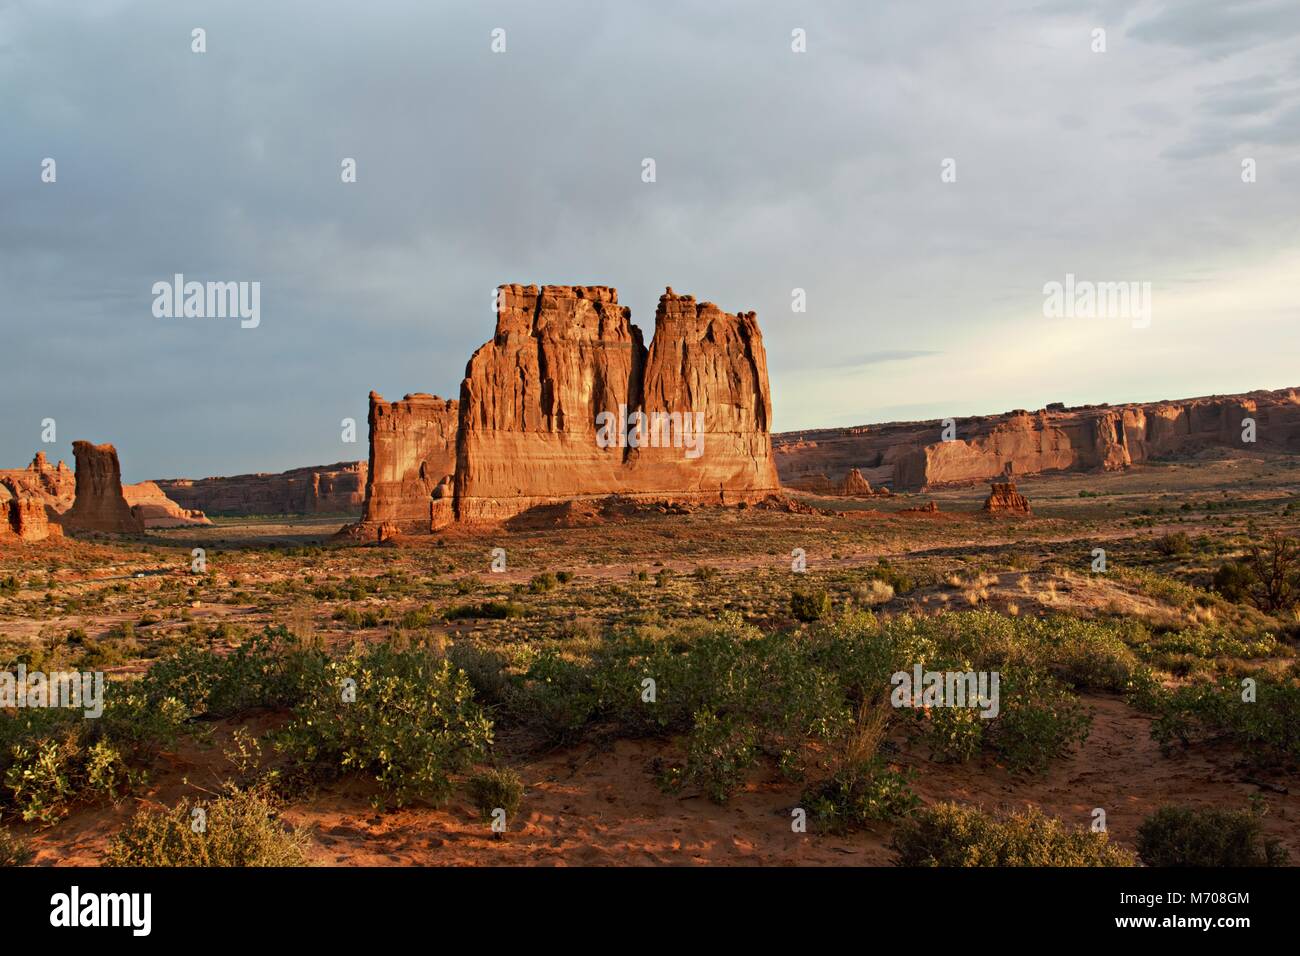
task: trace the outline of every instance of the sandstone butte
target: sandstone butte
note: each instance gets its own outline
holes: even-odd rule
[[[23,488],[10,478],[0,478],[0,543],[14,540],[26,542],[43,540],[52,536],[57,537],[62,535],[62,528],[51,519],[44,503],[39,497],[25,493]]]
[[[120,477],[120,467],[116,449],[110,444],[95,445],[86,441],[74,441],[73,446],[76,464],[75,475],[75,495],[73,505],[60,519],[65,530],[97,531],[128,534],[138,534],[144,531],[143,519],[133,512],[124,495]]]
[[[37,499],[44,505],[48,516],[56,521],[73,507],[76,493],[76,481],[73,471],[60,461],[52,467],[43,452],[37,452],[26,469],[0,470],[0,481],[10,486],[12,495]],[[211,523],[201,511],[183,508],[167,497],[155,483],[148,482],[122,486],[123,497],[142,520],[145,528],[166,528]]]
[[[278,473],[255,473],[224,477],[156,479],[152,482],[169,498],[184,509],[201,511],[208,515],[240,516],[290,514],[357,514],[361,511],[367,479],[367,462],[361,461],[298,468]]]
[[[1031,514],[1030,506],[1026,497],[1018,492],[1014,482],[992,482],[990,493],[983,506],[984,511],[992,513],[1021,514]]]
[[[853,468],[875,486],[887,485],[895,491],[911,491],[1041,473],[1124,469],[1129,465],[1162,458],[1185,457],[1215,449],[1300,453],[1300,394],[1290,389],[1137,404],[1066,407],[1058,403],[1036,412],[1020,410],[1000,415],[958,419],[956,440],[941,441],[943,423],[939,420],[784,433],[773,436],[774,457],[784,486],[821,492],[842,482]],[[1255,419],[1255,443],[1242,442],[1244,419]]]
[[[654,335],[649,348],[612,287],[504,285],[499,290],[496,334],[469,359],[458,402],[419,393],[390,404],[372,392],[370,418],[371,458],[363,520],[351,533],[369,536],[386,524],[406,532],[435,530],[450,524],[492,525],[545,506],[614,497],[650,502],[735,504],[758,501],[780,492],[770,440],[771,403],[765,352],[754,312],[734,314],[669,289],[659,298]],[[703,439],[699,456],[688,457],[683,446],[598,442],[598,415],[608,412],[617,419],[623,412],[703,414]]]

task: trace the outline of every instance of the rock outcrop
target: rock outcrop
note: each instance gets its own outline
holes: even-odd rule
[[[153,481],[167,497],[186,510],[202,511],[207,515],[235,516],[301,514],[359,514],[364,503],[368,469],[365,461],[299,468],[279,473],[260,473],[198,479],[157,479]]]
[[[434,523],[445,524],[451,517],[452,478],[456,464],[456,439],[458,428],[458,402],[423,393],[408,394],[401,401],[387,402],[373,390],[370,394],[369,427],[370,453],[361,526],[368,532],[372,527],[382,533],[387,525],[390,536],[398,531],[409,533],[427,533]]]
[[[0,478],[0,543],[12,541],[31,542],[62,535],[61,527],[50,519],[46,504],[37,496],[26,494],[18,483],[8,478]]]
[[[142,522],[145,529],[181,527],[199,525],[208,525],[212,523],[201,510],[183,508],[166,496],[156,483],[147,481],[123,486],[123,494],[132,511]]]
[[[501,286],[496,334],[470,358],[462,385],[451,519],[464,523],[497,523],[532,509],[570,500],[620,495],[635,499],[732,503],[758,500],[779,491],[769,435],[771,408],[765,353],[754,313],[731,314],[668,289],[659,301],[654,339],[649,349],[611,286]]]
[[[983,510],[990,513],[1027,515],[1031,513],[1030,505],[1026,497],[1018,492],[1014,482],[993,482],[991,486],[990,494],[984,503]]]
[[[59,514],[72,507],[75,494],[75,480],[73,472],[62,460],[53,466],[49,464],[44,452],[37,452],[29,465],[23,469],[0,470],[0,480],[8,483],[15,492],[25,497],[35,497]]]
[[[75,477],[75,498],[72,508],[62,516],[61,523],[65,529],[130,534],[141,534],[145,528],[142,519],[133,513],[123,494],[117,450],[110,444],[95,445],[86,441],[75,441],[73,445],[76,464]]]
[[[1276,391],[1129,405],[1068,408],[1056,403],[1034,413],[1020,410],[1001,415],[956,420],[954,440],[944,441],[944,423],[939,420],[786,433],[772,436],[778,470],[786,486],[816,491],[821,483],[836,484],[856,467],[873,486],[889,486],[895,491],[914,491],[937,486],[988,481],[1008,473],[1020,476],[1059,471],[1112,470],[1155,459],[1189,456],[1211,449],[1300,453],[1300,396],[1295,388]],[[1245,441],[1247,419],[1254,421],[1254,442]]]

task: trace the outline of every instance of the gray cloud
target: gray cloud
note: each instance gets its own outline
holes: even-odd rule
[[[0,352],[0,464],[21,465],[37,447],[41,418],[58,419],[62,457],[75,437],[116,442],[129,479],[266,470],[363,456],[367,391],[456,393],[469,353],[492,334],[489,293],[498,282],[613,283],[647,334],[664,285],[759,315],[775,383],[804,368],[835,367],[847,383],[833,392],[790,387],[773,395],[778,429],[872,420],[881,408],[1025,405],[1036,355],[1058,330],[1025,319],[1040,314],[1042,283],[1065,274],[1172,279],[1295,248],[1296,19],[1282,3],[1181,4],[964,2],[794,5],[560,2],[338,4],[230,2],[204,9],[152,0],[88,0],[51,6],[0,6],[0,289],[4,345]],[[150,285],[178,271],[191,278],[262,281],[262,327],[152,317]],[[1073,392],[1104,401],[1164,360],[1160,339],[1112,343],[1099,336],[1059,371]],[[1223,342],[1184,335],[1173,392],[1220,391]],[[974,394],[951,373],[981,341],[1002,342],[1009,364]],[[1246,208],[1231,150],[1244,143],[1258,150],[1263,176]],[[1295,348],[1276,347],[1257,359],[1256,385],[1280,376]],[[343,416],[363,422],[358,446],[338,441]],[[1109,52],[1090,53],[1092,26],[1111,29]],[[358,183],[339,183],[341,158],[358,159]],[[58,184],[38,182],[44,156],[58,159]],[[189,52],[192,27],[208,29],[208,53]],[[490,29],[507,29],[508,53],[489,52]],[[808,30],[808,54],[790,53],[790,30]],[[957,158],[958,182],[939,182],[943,158]],[[808,313],[791,313],[792,288],[807,289]],[[640,182],[641,159],[657,160],[658,182]]]

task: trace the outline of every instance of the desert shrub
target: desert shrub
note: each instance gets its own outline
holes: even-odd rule
[[[106,865],[141,867],[266,867],[303,866],[308,863],[303,851],[308,839],[304,832],[286,828],[279,820],[273,807],[256,794],[237,791],[208,801],[192,803],[185,797],[172,808],[146,808],[137,812],[110,844],[105,859]]]
[[[889,766],[877,757],[867,761],[848,764],[837,769],[831,777],[805,791],[800,801],[819,827],[829,832],[852,832],[872,822],[890,822],[903,816],[919,805],[920,801],[912,791],[910,775]]]
[[[398,627],[405,629],[418,629],[430,626],[435,621],[435,611],[431,608],[411,608],[404,611],[398,620]]]
[[[831,601],[829,596],[824,590],[815,589],[811,590],[796,590],[791,593],[789,602],[791,614],[797,620],[805,622],[811,622],[819,620],[829,615],[831,608]]]
[[[483,821],[491,820],[493,811],[499,808],[505,811],[507,820],[513,818],[520,805],[524,790],[523,782],[514,770],[507,768],[493,768],[472,775],[467,783],[470,796]]]
[[[1153,542],[1153,546],[1158,553],[1166,557],[1183,556],[1191,554],[1193,550],[1192,543],[1189,535],[1183,531],[1180,531],[1158,537]]]
[[[174,744],[181,732],[186,714],[184,706],[172,697],[155,701],[112,682],[104,686],[104,713],[97,719],[86,719],[82,711],[59,708],[24,709],[0,716],[0,807],[14,810],[25,821],[51,825],[68,814],[75,805],[95,803],[125,793],[142,782],[147,767],[160,747]]]
[[[1284,866],[1289,854],[1278,839],[1262,837],[1259,815],[1247,810],[1198,809],[1179,806],[1165,806],[1144,819],[1138,830],[1137,849],[1143,863],[1148,866],[1236,867],[1243,866]]]
[[[570,582],[574,579],[574,572],[563,570],[556,573],[556,579],[561,584],[566,584]]]
[[[867,571],[866,576],[868,580],[877,580],[888,585],[898,594],[905,594],[914,589],[915,583],[913,579],[907,572],[893,566],[886,560],[882,559],[878,562],[877,566]]]
[[[1256,765],[1287,764],[1300,760],[1300,685],[1290,681],[1268,678],[1261,674],[1253,677],[1255,700],[1244,700],[1247,694],[1242,682],[1224,676],[1214,683],[1205,682],[1154,690],[1143,703],[1157,714],[1151,729],[1152,737],[1167,749],[1178,743],[1185,746],[1216,738],[1230,740],[1249,762]]]
[[[709,583],[713,581],[718,577],[719,573],[718,569],[714,567],[705,565],[701,565],[694,568],[692,575],[696,580],[702,583]]]
[[[447,648],[446,655],[449,661],[464,673],[481,699],[489,703],[496,703],[502,700],[508,684],[505,659],[498,653],[468,641],[457,641]]]
[[[317,680],[325,666],[326,656],[322,651],[306,647],[283,626],[266,628],[262,633],[246,641],[224,656],[191,646],[183,647],[173,655],[155,662],[143,678],[142,691],[151,700],[175,699],[182,702],[192,716],[211,718],[227,716],[255,708],[291,707],[302,699],[309,684]]]
[[[558,582],[556,575],[550,572],[544,572],[533,577],[530,581],[528,587],[529,593],[538,594],[547,592],[555,588]]]
[[[1086,740],[1092,719],[1078,699],[1048,674],[1032,668],[1012,665],[1001,672],[1000,711],[996,718],[988,721],[987,734],[993,747],[1013,771],[1042,772],[1053,758],[1064,755],[1072,745]]]
[[[672,569],[668,568],[661,568],[654,576],[656,587],[661,588],[665,588],[675,575]]]
[[[1129,852],[1109,843],[1107,835],[1080,828],[1071,828],[1033,808],[1001,818],[992,816],[977,808],[953,803],[939,803],[915,811],[904,818],[895,830],[892,846],[899,866],[945,866],[968,867],[999,866],[1134,866],[1136,861]]]
[[[25,865],[31,861],[33,854],[26,842],[12,834],[7,828],[0,826],[0,867],[12,867]]]
[[[447,620],[468,619],[511,619],[523,617],[527,610],[523,606],[515,602],[496,600],[492,600],[475,604],[465,604],[453,606],[444,613]]]
[[[755,731],[734,714],[719,715],[710,710],[702,710],[694,715],[694,725],[689,737],[687,760],[681,774],[681,783],[697,787],[715,803],[723,803],[742,786],[749,770],[755,765],[758,757]]]
[[[450,774],[460,771],[485,754],[492,741],[492,724],[475,700],[469,678],[447,660],[420,648],[398,652],[384,644],[369,648],[357,648],[312,673],[302,702],[295,708],[290,723],[275,736],[275,746],[296,765],[324,776],[350,770],[372,776],[399,807],[418,798],[440,804],[451,792]]]
[[[863,606],[872,606],[887,603],[894,598],[894,590],[890,584],[872,577],[867,583],[854,586],[851,590],[854,603]]]

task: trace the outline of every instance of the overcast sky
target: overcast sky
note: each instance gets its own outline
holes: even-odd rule
[[[127,479],[228,474],[365,458],[367,392],[457,394],[468,355],[492,335],[491,289],[500,282],[614,284],[649,340],[657,298],[667,284],[732,311],[756,309],[768,351],[777,430],[985,413],[1019,407],[1181,397],[1300,385],[1300,5],[1292,0],[765,2],[242,2],[0,2],[0,467],[23,466],[38,448],[69,461],[74,438],[116,443]],[[154,318],[152,284],[180,272],[189,279],[261,282],[261,326],[244,330],[235,319]],[[1136,329],[1128,318],[1045,318],[1043,286],[1070,273],[1082,280],[1151,282],[1151,326]],[[357,419],[357,445],[341,442],[339,421]],[[357,159],[357,183],[340,182],[342,158]],[[40,444],[44,418],[57,420],[57,444]],[[191,53],[192,28],[207,30],[207,53]],[[56,159],[57,182],[40,182],[44,158]],[[807,312],[792,312],[792,289],[806,289]],[[491,52],[493,28],[505,29],[506,52]],[[794,29],[806,30],[807,53],[791,51]],[[642,182],[643,158],[655,159],[657,181]],[[944,159],[956,160],[956,182],[941,181]],[[1255,160],[1257,182],[1241,181],[1245,158]]]

